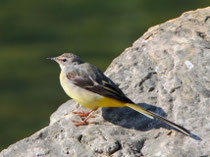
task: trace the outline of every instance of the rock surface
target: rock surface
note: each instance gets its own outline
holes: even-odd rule
[[[157,120],[151,120],[140,114],[128,108],[105,108],[97,112],[94,119],[90,119],[96,123],[79,127],[75,127],[71,121],[77,117],[71,111],[79,111],[83,108],[71,100],[60,106],[56,112],[52,114],[50,125],[31,136],[20,141],[10,146],[0,153],[0,157],[72,157],[76,156],[83,157],[107,156],[120,157],[137,157],[141,156],[152,157],[204,156],[210,156],[210,53],[210,7],[188,12],[186,12],[180,17],[150,28],[144,35],[135,42],[132,47],[128,48],[117,58],[112,63],[105,73],[115,81],[127,96],[140,105],[161,115],[183,126],[191,131],[202,139],[201,141],[193,139],[178,132]]]

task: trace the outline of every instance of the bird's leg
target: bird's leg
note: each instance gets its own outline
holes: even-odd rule
[[[88,114],[86,118],[80,122],[76,121],[71,121],[78,124],[75,124],[75,126],[80,126],[88,123],[87,120],[92,117],[93,113],[97,110],[95,109],[94,109],[89,112],[85,114]],[[80,117],[81,117],[81,116],[80,115]]]
[[[78,112],[72,112],[75,114],[80,117],[87,117],[92,111],[93,110],[90,111],[86,113],[84,111]],[[93,119],[93,116],[92,117]]]

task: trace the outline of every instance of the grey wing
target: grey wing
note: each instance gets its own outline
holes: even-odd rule
[[[70,80],[76,85],[80,87],[98,94],[101,95],[112,98],[122,101],[126,103],[133,103],[130,99],[126,97],[122,91],[117,87],[113,81],[104,75],[102,71],[101,71],[96,67],[87,63],[85,63],[89,65],[85,65],[84,64],[85,68],[79,68],[82,69],[86,69],[84,70],[80,70],[79,73],[74,74],[72,73],[68,73],[67,76],[69,80]]]

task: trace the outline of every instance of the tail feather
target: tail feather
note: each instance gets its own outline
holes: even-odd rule
[[[160,116],[155,113],[154,113],[150,111],[148,111],[141,107],[135,104],[126,104],[126,106],[131,108],[150,118],[152,118],[150,119],[156,118],[175,128],[185,134],[189,136],[191,135],[190,131],[189,131],[183,127],[177,124],[175,124],[175,123],[168,120],[163,117]]]

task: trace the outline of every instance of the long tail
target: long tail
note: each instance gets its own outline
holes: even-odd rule
[[[191,135],[190,131],[189,131],[183,127],[172,122],[158,115],[157,114],[150,111],[148,111],[141,107],[135,104],[126,104],[126,106],[131,108],[137,111],[151,119],[156,118],[175,128],[185,134],[189,136],[191,136]]]

